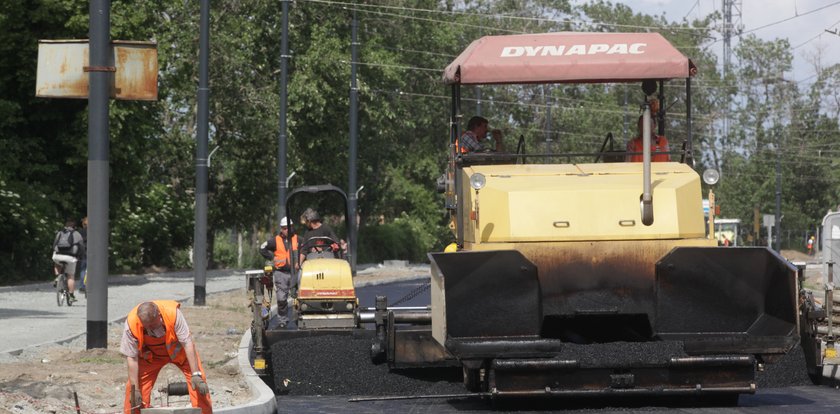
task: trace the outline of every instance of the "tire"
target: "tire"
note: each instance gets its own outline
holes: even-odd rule
[[[60,274],[56,283],[57,303],[60,308],[63,304],[67,298],[66,293],[67,290],[66,285],[66,277],[64,274]]]

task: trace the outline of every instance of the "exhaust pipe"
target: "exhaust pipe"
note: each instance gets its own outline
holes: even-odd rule
[[[643,192],[641,202],[641,209],[642,223],[647,226],[652,225],[654,220],[652,202],[651,177],[651,127],[650,123],[651,117],[649,102],[645,101],[643,115]]]

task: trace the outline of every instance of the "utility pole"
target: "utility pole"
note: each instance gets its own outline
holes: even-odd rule
[[[552,124],[551,97],[551,87],[546,85],[543,86],[543,91],[545,99],[546,113],[546,129],[545,148],[545,152],[547,156],[552,152],[551,149],[552,138],[551,133]],[[545,163],[549,162],[548,158],[546,158]]]
[[[111,66],[110,25],[110,0],[91,0],[89,6],[90,41],[89,46],[89,87],[88,104],[89,108],[88,123],[88,216],[89,220],[88,237],[88,274],[90,278],[87,285],[88,292],[87,307],[87,349],[100,348],[107,348],[108,248],[109,224],[109,104],[110,86],[115,68]]]
[[[286,181],[286,174],[287,168],[286,164],[287,142],[287,90],[289,50],[288,39],[289,11],[289,2],[292,0],[281,0],[282,23],[281,21],[281,50],[280,109],[280,116],[278,146],[278,190],[277,230],[279,231],[281,219],[286,216],[285,205],[285,201],[287,192]]]
[[[723,0],[723,12],[724,16],[723,31],[723,78],[726,83],[730,74],[731,66],[731,38],[735,35],[739,35],[742,29],[741,18],[741,0]],[[726,108],[724,112],[723,125],[723,136],[727,141],[729,137],[729,114],[731,107],[731,99],[730,94],[726,93]]]
[[[200,5],[199,71],[199,83],[197,93],[197,124],[195,216],[193,260],[194,270],[194,295],[193,304],[197,306],[204,306],[206,302],[207,241],[208,184],[209,166],[208,154],[209,106],[209,13],[210,6],[209,0],[201,0]]]
[[[781,184],[782,177],[781,176],[781,151],[778,145],[776,149],[777,153],[776,166],[775,165],[776,179],[775,204],[775,233],[776,237],[775,248],[776,252],[781,252],[781,218],[782,220],[781,211],[781,197],[782,193]]]
[[[349,225],[348,241],[349,245],[348,260],[351,266],[351,272],[354,276],[356,272],[358,224],[356,220],[357,216],[357,174],[358,110],[357,62],[358,58],[358,23],[356,10],[354,9],[351,27],[351,66],[349,138],[348,165],[348,210],[349,214],[346,218]]]

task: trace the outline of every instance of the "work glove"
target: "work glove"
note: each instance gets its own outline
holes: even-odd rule
[[[200,395],[206,395],[209,390],[207,384],[204,380],[200,375],[193,375],[191,378],[191,382],[193,389],[197,390]]]

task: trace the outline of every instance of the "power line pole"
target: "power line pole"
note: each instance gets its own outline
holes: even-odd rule
[[[107,348],[108,256],[109,218],[109,104],[110,82],[114,79],[112,69],[109,65],[113,65],[110,43],[110,20],[111,0],[94,0],[89,3],[90,40],[89,47],[89,66],[88,131],[88,211],[89,222],[88,271],[89,279],[87,287],[89,293],[87,307],[87,349]]]
[[[206,302],[207,243],[208,180],[209,172],[208,153],[209,123],[209,24],[210,4],[209,0],[201,0],[200,5],[199,67],[199,84],[197,92],[198,109],[197,123],[195,215],[193,262],[194,266],[194,295],[193,304],[197,306],[204,306]]]
[[[286,216],[285,203],[287,192],[286,182],[287,178],[287,116],[288,66],[290,57],[289,52],[288,36],[289,18],[289,4],[291,0],[281,0],[281,56],[280,64],[281,68],[280,89],[280,105],[279,109],[280,115],[278,143],[278,207],[276,221],[276,227],[279,232],[281,219]]]
[[[358,92],[357,77],[358,49],[359,44],[358,37],[358,23],[357,14],[354,9],[352,17],[351,32],[351,68],[349,129],[348,172],[348,215],[346,219],[349,224],[349,232],[348,236],[349,248],[347,258],[351,265],[351,272],[355,277],[358,245],[358,235],[357,210],[358,206],[357,193],[358,112]]]
[[[723,12],[724,16],[723,31],[723,78],[725,82],[731,73],[731,38],[735,35],[739,35],[743,27],[741,20],[741,0],[723,0]],[[726,110],[724,111],[723,126],[723,137],[728,140],[729,134],[729,112],[731,108],[731,96],[728,92],[726,95]]]

